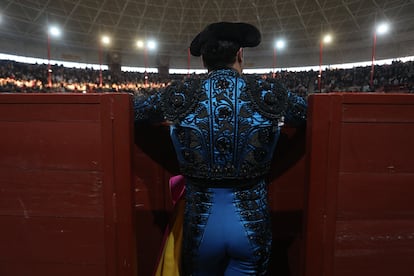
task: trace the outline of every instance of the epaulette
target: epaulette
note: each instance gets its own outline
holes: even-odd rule
[[[280,83],[275,80],[263,80],[258,77],[247,76],[245,77],[246,83],[246,93],[251,99],[252,104],[252,108],[262,115],[271,120],[278,121],[284,117],[288,104],[288,94],[287,89],[283,87]]]
[[[163,111],[166,120],[173,121],[173,122],[185,118],[188,114],[192,112],[196,106],[201,93],[201,79],[190,79],[183,82],[181,81],[175,81],[170,84],[163,92],[161,96],[161,107]]]

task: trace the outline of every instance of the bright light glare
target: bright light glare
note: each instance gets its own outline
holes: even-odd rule
[[[156,49],[157,46],[155,41],[154,40],[150,40],[147,42],[147,46],[149,50],[153,50]]]
[[[137,47],[139,48],[143,48],[144,46],[144,42],[142,40],[138,40],[136,43]]]
[[[110,37],[106,36],[103,36],[101,40],[101,42],[105,45],[106,45],[110,44],[111,40]]]
[[[328,35],[325,35],[323,39],[323,42],[328,44],[329,43],[333,42],[332,41],[332,37],[329,33]]]
[[[283,40],[278,40],[275,45],[276,45],[277,50],[278,49],[282,49],[285,48],[286,44],[287,43]]]
[[[49,29],[49,33],[53,36],[55,37],[59,37],[61,34],[61,32],[59,28],[55,26],[51,26]]]
[[[382,24],[378,25],[376,30],[378,34],[381,34],[379,35],[387,33],[389,29],[389,25],[386,23],[380,23]]]

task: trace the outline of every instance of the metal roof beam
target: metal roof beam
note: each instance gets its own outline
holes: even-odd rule
[[[319,9],[320,14],[321,14],[325,21],[328,25],[330,27],[331,27],[330,23],[326,15],[323,7],[320,3],[319,0],[315,0],[315,2],[316,2]]]
[[[347,3],[346,4],[344,0],[342,0],[342,3],[344,7],[350,16],[351,16],[352,20],[359,31],[361,28],[355,16],[350,9]]]
[[[305,23],[300,10],[297,4],[297,0],[293,1],[295,9],[298,15],[303,28],[304,28],[307,39],[310,44],[311,42],[311,41],[308,30],[307,25],[306,23],[305,25]]]
[[[97,21],[97,20],[101,13],[103,9],[103,8],[108,0],[103,0],[101,3],[101,5],[96,13],[96,14],[92,21],[90,25],[90,27],[88,31],[88,35],[89,34],[92,32],[93,28]],[[80,1],[82,0],[78,0]]]

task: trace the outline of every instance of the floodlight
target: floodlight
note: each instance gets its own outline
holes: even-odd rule
[[[382,23],[378,25],[376,29],[376,32],[381,35],[387,33],[389,30],[389,24],[385,23]]]
[[[49,28],[49,32],[52,36],[57,37],[61,35],[61,33],[60,29],[56,26],[50,26]]]
[[[324,36],[323,41],[324,43],[328,44],[332,42],[332,36],[329,34],[328,34]]]
[[[137,47],[140,48],[144,48],[144,41],[140,40],[139,39],[136,43]]]
[[[277,41],[276,41],[275,45],[277,49],[281,49],[285,48],[286,44],[287,43],[283,40],[281,39]]]
[[[106,45],[110,44],[111,40],[109,36],[102,36],[101,41],[104,45]]]
[[[155,41],[153,40],[149,40],[147,43],[147,47],[149,50],[153,50],[156,49],[157,45]]]

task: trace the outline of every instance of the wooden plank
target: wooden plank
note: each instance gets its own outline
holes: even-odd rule
[[[27,217],[38,216],[53,216],[58,215],[64,217],[103,217],[103,184],[101,172],[33,170],[11,169],[6,169],[0,168],[0,215],[10,215]]]
[[[134,198],[136,222],[136,236],[138,248],[137,254],[138,266],[138,275],[152,275],[157,260],[163,237],[163,232],[168,221],[168,210],[172,209],[171,197],[169,196],[167,172],[147,154],[142,151],[140,147],[134,147],[133,153],[134,157],[133,167],[134,177]]]
[[[376,254],[387,255],[392,254],[387,250],[398,250],[410,252],[414,258],[414,220],[410,219],[377,219],[337,220],[337,231],[335,239],[336,241],[337,256],[348,255],[352,253],[356,256],[367,254],[364,250],[371,251]]]
[[[87,104],[89,103],[78,104],[70,103],[18,103],[12,104],[8,103],[6,104],[0,102],[0,121],[21,121],[25,122],[38,121],[73,121],[86,122],[88,121],[95,122],[99,121],[99,105],[96,103]]]
[[[116,194],[116,214],[117,252],[117,275],[122,276],[137,275],[136,225],[134,207],[134,185],[132,179],[133,129],[132,97],[127,97],[124,95],[115,95],[112,102],[113,118],[115,122],[113,126],[113,140],[114,150],[113,154],[114,172],[114,191]]]
[[[338,196],[337,217],[340,219],[370,219],[414,219],[414,206],[413,202],[414,186],[414,173],[408,174],[386,173],[346,173],[340,175],[340,179],[338,185]]]
[[[351,257],[340,257],[335,260],[334,275],[337,276],[368,276],[366,275],[385,276],[395,275],[402,276],[410,276],[414,275],[413,256],[400,251],[389,253],[393,253],[385,256],[370,255],[368,250],[367,255],[355,258]]]
[[[304,156],[296,163],[290,168],[272,182],[269,185],[269,205],[271,209],[276,212],[279,211],[289,211],[298,210],[303,211],[305,203],[305,172],[306,164]]]
[[[407,104],[414,105],[414,97],[408,93],[393,93],[392,95],[384,93],[359,93],[361,92],[353,93],[342,93],[332,93],[320,94],[320,96],[325,97],[329,97],[333,96],[337,97],[341,97],[344,104],[366,104],[364,103],[373,104],[379,104],[377,105],[386,104]]]
[[[414,123],[414,110],[412,104],[408,104],[401,102],[403,103],[395,104],[386,103],[382,104],[367,104],[369,103],[361,104],[345,104],[342,106],[343,114],[342,118],[343,122],[360,122],[383,123],[388,123],[392,122],[403,123]]]
[[[134,158],[133,167],[134,176],[133,177],[135,194],[134,195],[135,208],[142,210],[160,210],[171,209],[171,199],[169,195],[168,181],[171,174],[169,173],[139,147],[135,146],[133,149],[133,154]]]
[[[84,264],[58,263],[45,263],[37,262],[33,263],[27,262],[15,262],[17,263],[9,262],[5,263],[0,261],[0,275],[5,276],[47,276],[51,275],[68,276],[100,276],[105,275],[104,265]]]
[[[412,263],[414,259],[414,221],[412,218],[405,220],[392,219],[386,220],[373,220],[371,219],[338,221],[337,226],[335,261],[335,275],[374,275],[378,276],[399,275],[409,276],[414,274],[414,267]]]
[[[105,244],[103,243],[104,225],[102,219],[94,219],[54,217],[32,217],[0,216],[1,233],[0,238],[0,243],[3,249],[8,249],[0,251],[0,260],[3,262],[34,262],[88,264],[103,264],[105,261]]]
[[[414,275],[414,267],[411,263],[414,259],[414,208],[412,203],[413,179],[413,161],[414,147],[410,146],[414,138],[413,110],[414,100],[413,95],[341,94],[314,95],[310,97],[311,111],[309,134],[309,186],[306,218],[306,244],[305,275],[309,276],[334,275],[374,275],[378,276],[393,275]]]
[[[97,95],[76,95],[58,94],[36,95],[0,95],[0,105],[5,108],[1,112],[8,113],[0,121],[0,188],[2,193],[0,197],[0,244],[8,249],[0,252],[0,274],[45,275],[114,275],[127,276],[136,275],[135,215],[133,211],[133,187],[131,165],[132,141],[132,122],[131,95],[110,93]]]
[[[339,176],[340,166],[339,162],[341,154],[340,148],[341,142],[341,135],[342,129],[339,123],[342,116],[342,112],[341,108],[343,99],[340,97],[331,97],[331,108],[329,114],[329,142],[325,145],[328,148],[329,154],[327,161],[328,163],[326,169],[325,176],[321,175],[320,177],[326,177],[326,197],[324,200],[326,210],[325,217],[326,222],[325,225],[323,243],[325,257],[324,255],[325,262],[323,266],[323,270],[326,275],[333,275],[333,268],[335,247],[334,240],[336,229],[337,197],[337,185]]]
[[[102,170],[101,157],[101,131],[98,124],[88,122],[84,123],[74,122],[2,122],[0,125],[0,167],[7,168],[53,169],[64,170]]]
[[[2,93],[0,100],[1,103],[12,104],[23,104],[27,103],[32,104],[60,104],[64,103],[71,104],[93,104],[100,103],[100,99],[102,96],[109,97],[115,93],[90,93],[86,94],[72,93],[28,93],[24,94],[14,93]]]
[[[303,273],[307,276],[321,276],[322,274],[326,248],[322,244],[325,236],[326,220],[326,206],[325,199],[327,196],[327,181],[326,174],[329,158],[329,153],[327,145],[329,141],[330,119],[330,99],[326,97],[317,98],[313,96],[309,96],[309,105],[307,129],[307,168],[308,180],[312,185],[306,186],[306,196],[307,194],[305,221],[306,227],[305,238],[306,242],[305,253],[305,265]]]
[[[355,123],[345,123],[342,125],[341,150],[341,172],[402,173],[408,173],[413,172],[414,168],[412,162],[414,154],[414,146],[411,146],[414,140],[414,124],[406,123],[384,123],[380,124],[368,123],[361,124]]]

